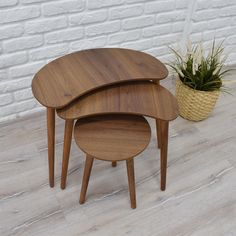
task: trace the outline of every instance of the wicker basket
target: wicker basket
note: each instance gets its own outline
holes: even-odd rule
[[[178,78],[176,82],[176,96],[179,108],[179,114],[184,118],[193,121],[199,121],[204,119],[207,118],[212,111],[218,98],[220,94],[220,91],[203,91],[195,90],[183,84],[181,80]]]

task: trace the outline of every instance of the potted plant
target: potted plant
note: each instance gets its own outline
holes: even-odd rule
[[[221,91],[223,90],[222,77],[230,70],[224,70],[223,65],[226,59],[226,57],[222,59],[222,54],[224,49],[221,42],[217,47],[214,40],[207,56],[201,44],[193,46],[191,44],[187,47],[187,51],[184,56],[176,50],[172,48],[171,49],[174,53],[176,58],[175,61],[168,65],[179,75],[176,82],[176,96],[179,108],[179,113],[183,118],[194,121],[199,121],[207,118],[212,111],[219,96]]]

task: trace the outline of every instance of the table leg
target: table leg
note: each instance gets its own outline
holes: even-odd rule
[[[65,121],[64,138],[63,155],[62,165],[61,182],[61,189],[65,189],[66,185],[67,174],[69,161],[71,145],[72,135],[73,130],[74,120],[67,120]]]
[[[156,127],[157,141],[157,146],[160,150],[161,144],[161,136],[160,127],[161,125],[159,120],[157,118],[156,121]],[[160,81],[159,80],[154,80],[153,83],[157,84],[155,85],[160,85]]]
[[[83,204],[85,201],[86,194],[89,181],[91,172],[94,159],[94,158],[88,155],[87,154],[86,159],[84,170],[83,178],[82,183],[80,197],[80,201],[79,199],[80,204]]]
[[[130,196],[131,208],[135,209],[136,207],[136,201],[135,184],[135,179],[134,168],[134,164],[133,157],[132,159],[126,160],[127,170],[128,181]]]
[[[55,149],[55,109],[51,108],[47,108],[47,127],[48,145],[48,154],[49,172],[49,181],[50,187],[54,187],[54,167]]]
[[[156,119],[156,127],[157,141],[157,146],[160,150],[161,146],[161,121],[158,119]]]
[[[116,161],[112,161],[112,167],[116,167],[117,166],[117,162]]]
[[[164,121],[160,120],[161,140],[161,155],[160,159],[161,163],[161,190],[164,191],[166,187],[166,181],[167,163],[168,145],[168,131],[169,123],[168,121]]]
[[[160,80],[154,80],[153,82],[158,85],[160,85]]]

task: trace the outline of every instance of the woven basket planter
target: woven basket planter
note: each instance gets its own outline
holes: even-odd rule
[[[193,121],[199,121],[207,118],[212,111],[220,94],[220,91],[203,91],[195,90],[183,84],[181,80],[178,78],[176,82],[176,96],[179,108],[179,114],[184,118]]]

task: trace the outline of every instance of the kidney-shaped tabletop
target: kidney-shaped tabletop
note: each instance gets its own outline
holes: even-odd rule
[[[42,105],[51,108],[62,108],[77,98],[91,91],[107,85],[116,84],[121,82],[137,80],[135,81],[154,80],[160,80],[165,78],[168,74],[166,67],[160,61],[148,54],[130,49],[108,48],[101,49],[90,49],[69,54],[53,61],[44,66],[34,77],[32,84],[32,90],[35,97]]]
[[[134,83],[128,83],[110,86],[105,89],[99,89],[91,93],[89,93],[75,100],[65,107],[57,110],[57,114],[62,118],[66,120],[73,119],[77,119],[93,115],[99,115],[121,113],[128,114],[143,115],[151,117],[157,119],[168,121],[174,120],[178,115],[178,110],[176,100],[174,96],[166,89],[160,85],[157,85],[151,82],[145,81],[141,81]]]

